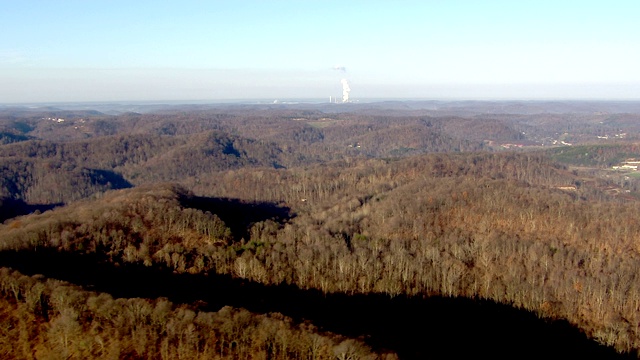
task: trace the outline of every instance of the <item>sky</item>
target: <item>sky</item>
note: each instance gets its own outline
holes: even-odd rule
[[[342,78],[349,82],[351,100],[384,99],[615,99],[640,100],[640,0],[575,1],[571,0],[530,0],[314,1],[256,0],[194,1],[0,0],[0,104],[53,102],[116,101],[195,101],[317,99],[342,98]]]

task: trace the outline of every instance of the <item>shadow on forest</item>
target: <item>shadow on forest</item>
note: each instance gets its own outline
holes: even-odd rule
[[[98,169],[87,169],[91,180],[94,184],[105,185],[109,185],[109,189],[126,189],[131,188],[134,186],[120,174],[116,172],[110,170]]]
[[[64,205],[63,202],[47,204],[30,204],[21,199],[5,198],[0,198],[0,223],[18,216],[27,215],[36,212],[43,212]],[[99,191],[114,189],[124,189],[131,188],[134,186],[120,174],[110,170],[94,169],[82,169],[81,175],[89,177],[87,179],[91,182],[91,186],[84,184],[77,187],[82,188],[85,186],[92,187],[99,186],[103,187]],[[87,196],[93,192],[85,189],[84,196]],[[84,192],[80,191],[81,195]]]
[[[317,291],[303,290],[287,285],[267,286],[222,275],[199,275],[179,274],[137,265],[114,266],[100,261],[96,256],[72,254],[40,249],[36,252],[0,252],[0,266],[11,267],[27,275],[42,274],[47,277],[68,281],[94,291],[110,293],[114,297],[168,298],[171,302],[192,304],[197,301],[201,310],[216,311],[226,305],[245,308],[256,313],[279,312],[298,321],[308,320],[322,329],[352,337],[361,337],[376,350],[392,349],[403,359],[444,358],[583,358],[627,358],[616,353],[613,349],[600,346],[564,321],[549,322],[539,319],[533,314],[489,301],[440,297],[418,298],[397,297],[392,299],[382,295],[352,295],[336,294],[324,295]]]
[[[252,224],[267,220],[271,220],[280,224],[293,217],[289,208],[269,202],[246,202],[236,199],[203,197],[194,196],[190,197],[185,197],[180,200],[182,206],[210,212],[217,215],[230,229],[235,240],[250,239],[250,228]]]
[[[20,199],[0,199],[0,222],[19,216],[30,214],[36,212],[43,212],[64,205],[63,203],[47,204],[29,204]]]

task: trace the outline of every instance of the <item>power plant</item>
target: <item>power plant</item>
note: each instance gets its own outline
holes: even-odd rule
[[[347,80],[343,78],[341,81],[342,87],[342,103],[346,103],[350,102],[349,98],[349,94],[351,90]],[[339,103],[338,97],[329,96],[329,102],[332,103]]]
[[[342,103],[347,103],[350,101],[349,98],[349,94],[351,90],[348,82],[346,78],[342,78],[341,80],[342,90]],[[346,71],[346,67],[338,65],[337,65],[332,68],[343,73],[347,72]],[[330,96],[329,98],[329,102],[332,103],[338,103],[338,97],[333,98],[335,97]]]
[[[351,90],[348,83],[346,79],[343,78],[341,81],[342,86],[343,90],[342,102],[344,103],[349,102],[349,93]]]

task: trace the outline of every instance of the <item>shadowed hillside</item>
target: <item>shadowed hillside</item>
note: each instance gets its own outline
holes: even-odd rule
[[[11,267],[27,275],[43,274],[48,278],[64,280],[98,292],[106,292],[117,298],[166,298],[174,303],[197,304],[200,311],[217,311],[226,306],[246,309],[255,313],[280,313],[299,322],[308,321],[323,330],[363,339],[379,351],[385,349],[394,351],[403,359],[422,359],[433,354],[442,354],[438,358],[488,356],[496,358],[524,357],[610,359],[624,358],[611,349],[604,348],[589,340],[577,329],[562,321],[554,322],[546,321],[530,313],[488,301],[438,297],[422,298],[394,297],[375,295],[350,296],[342,294],[323,295],[320,291],[304,290],[284,285],[268,286],[223,275],[188,275],[136,265],[113,266],[95,257],[47,251],[36,252],[0,252],[0,265]]]

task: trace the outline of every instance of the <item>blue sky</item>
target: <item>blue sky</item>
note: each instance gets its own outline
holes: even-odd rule
[[[640,27],[637,22],[640,6],[639,0],[567,1],[426,0],[422,1],[128,1],[56,1],[0,1],[0,103],[75,101],[201,100],[319,98],[341,95],[341,78],[349,80],[352,98],[500,99],[505,98],[538,99],[561,98],[640,99]],[[346,71],[332,69],[337,65],[346,67]]]

